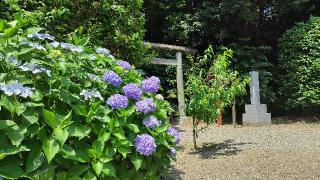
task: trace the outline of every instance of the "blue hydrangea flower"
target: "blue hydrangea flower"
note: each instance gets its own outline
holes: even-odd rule
[[[117,62],[117,66],[118,65],[124,69],[129,70],[132,68],[129,62],[121,60]]]
[[[170,148],[170,156],[175,157],[177,152],[175,148],[171,147],[173,148]]]
[[[28,35],[28,38],[36,39],[43,40],[47,40],[45,39],[49,40],[54,41],[55,39],[56,38],[48,34],[36,33],[35,33],[33,34]]]
[[[125,96],[119,94],[115,94],[108,98],[107,103],[108,105],[112,107],[112,109],[127,108],[128,106],[128,98]]]
[[[77,46],[74,45],[69,43],[65,43],[61,42],[60,45],[62,49],[71,50],[69,51],[76,52],[83,52],[83,49],[81,47]]]
[[[103,99],[99,91],[93,90],[82,90],[80,94],[81,95],[85,97],[85,100],[89,100],[93,98],[99,98],[100,100],[104,100]]]
[[[138,135],[135,139],[135,145],[136,151],[140,153],[140,154],[145,156],[149,156],[156,152],[156,148],[157,146],[155,142],[155,139],[151,136],[147,134],[141,134],[143,135]]]
[[[38,43],[28,42],[21,42],[22,45],[27,45],[35,49],[40,50],[46,51],[46,50],[43,46]]]
[[[121,77],[118,75],[113,71],[109,71],[105,72],[102,78],[102,80],[108,83],[108,84],[112,84],[115,87],[117,87],[121,85],[122,81]]]
[[[178,144],[180,142],[181,138],[179,131],[175,128],[169,128],[167,131],[167,133],[176,139],[175,143]]]
[[[159,90],[160,86],[160,79],[157,77],[153,76],[149,78],[142,81],[141,86],[142,90],[146,92],[155,93]]]
[[[153,99],[149,98],[148,99],[142,100],[138,102],[136,102],[136,105],[135,103],[137,111],[141,112],[145,114],[147,114],[156,110],[156,106],[154,102],[153,103]]]
[[[7,59],[7,63],[12,65],[15,66],[20,66],[21,65],[21,61],[20,61],[16,58],[13,56],[9,56]]]
[[[25,87],[17,81],[13,81],[12,83],[8,84],[0,85],[0,90],[4,92],[7,96],[12,96],[14,94],[18,96],[20,96],[24,98],[29,97],[33,94],[32,89],[28,87]]]
[[[161,120],[160,122],[155,116],[149,116],[145,118],[144,117],[143,124],[147,127],[153,129],[157,127],[161,124]]]
[[[129,83],[131,84],[128,84],[122,88],[122,90],[126,97],[127,95],[127,97],[135,100],[139,100],[141,98],[142,92],[139,87],[135,84],[133,83]]]
[[[46,68],[41,66],[37,64],[27,63],[24,64],[20,66],[19,66],[21,70],[26,72],[27,71],[32,72],[34,74],[46,73],[49,76],[51,76],[51,71]]]
[[[108,49],[104,48],[97,48],[96,51],[97,54],[102,54],[106,56],[110,55],[110,51]]]
[[[49,44],[55,48],[59,47],[60,43],[56,41],[53,42],[49,43]]]
[[[100,79],[97,75],[89,73],[88,72],[87,76],[90,80],[95,81],[99,81]]]

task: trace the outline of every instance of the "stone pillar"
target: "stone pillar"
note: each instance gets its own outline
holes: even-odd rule
[[[250,85],[250,95],[251,104],[247,105],[245,105],[245,112],[247,112],[243,114],[243,123],[246,124],[271,124],[271,114],[267,112],[267,105],[265,104],[261,104],[260,101],[260,96],[259,79],[259,75],[257,71],[252,71],[251,73],[250,71],[251,79],[252,79]]]
[[[252,80],[250,84],[250,92],[251,98],[250,96],[251,104],[260,104],[260,94],[259,79],[259,75],[257,71],[251,71],[250,73]]]
[[[176,75],[177,81],[177,91],[178,97],[179,115],[179,122],[177,123],[181,124],[183,123],[183,121],[187,119],[186,115],[185,104],[184,90],[183,73],[182,59],[182,55],[181,52],[177,52],[179,53],[176,53],[177,65],[177,71]]]

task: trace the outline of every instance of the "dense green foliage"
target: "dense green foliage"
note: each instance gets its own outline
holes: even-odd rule
[[[106,0],[102,1],[88,0],[79,1],[65,0],[57,0],[53,1],[47,0],[16,0],[4,1],[0,0],[0,18],[11,19],[17,14],[22,14],[25,18],[29,19],[34,26],[37,25],[46,28],[49,32],[60,40],[63,40],[67,38],[72,38],[72,33],[76,31],[77,35],[89,36],[91,44],[107,47],[117,57],[138,65],[144,64],[150,60],[150,54],[143,43],[144,31],[144,15],[140,12],[142,7],[143,1],[141,0],[123,0],[119,1],[115,0]]]
[[[234,50],[232,65],[240,74],[247,73],[252,70],[258,70],[260,73],[261,95],[261,101],[264,103],[273,104],[270,107],[274,113],[282,114],[283,111],[280,98],[276,93],[278,90],[278,83],[276,77],[278,76],[277,65],[277,47],[279,39],[285,31],[293,26],[295,22],[304,21],[308,19],[311,14],[316,15],[320,15],[320,0],[264,0],[260,1],[246,0],[218,0],[214,1],[208,0],[185,0],[167,1],[145,0],[146,25],[147,31],[146,36],[147,40],[155,42],[164,42],[170,44],[174,44],[197,48],[201,51],[208,47],[209,43],[219,47],[224,46]],[[244,99],[238,102],[244,103]]]
[[[170,108],[168,102],[155,98],[155,94],[147,93],[142,93],[142,99],[152,98],[157,107],[155,111],[145,115],[137,111],[134,100],[129,100],[127,108],[112,108],[101,99],[107,100],[110,96],[117,93],[122,94],[122,86],[129,83],[141,84],[142,76],[135,69],[127,70],[117,65],[117,61],[107,56],[95,53],[93,49],[85,47],[85,43],[76,47],[70,45],[66,48],[51,45],[44,39],[31,39],[28,35],[39,32],[42,28],[24,28],[25,20],[18,20],[8,23],[1,19],[0,24],[0,142],[0,176],[11,179],[20,178],[53,179],[133,179],[160,179],[162,169],[169,165],[170,159],[174,157],[169,154],[171,148],[175,146],[176,140],[166,132],[170,125],[167,120],[167,113]],[[144,156],[137,152],[135,146],[135,138],[141,134],[148,134],[154,138],[157,146],[156,152],[148,156]],[[101,76],[108,70],[112,70],[120,76],[123,82],[119,87],[115,87],[101,80]],[[148,115],[153,115],[163,123],[154,129],[147,128],[141,121]],[[90,89],[100,92],[102,97],[86,99],[82,92]],[[16,82],[20,83],[23,87],[18,86],[7,88],[8,84]],[[13,94],[7,94],[13,91]]]
[[[246,94],[246,87],[250,80],[247,76],[240,78],[238,72],[230,69],[230,59],[232,56],[232,51],[227,49],[222,54],[214,54],[212,47],[210,46],[205,52],[204,56],[200,57],[195,63],[192,58],[192,68],[188,71],[189,75],[187,83],[186,95],[187,94],[189,98],[187,108],[188,116],[192,117],[193,121],[193,126],[194,148],[197,148],[196,143],[196,139],[199,132],[207,127],[203,127],[199,128],[200,122],[209,125],[215,121],[225,108],[231,105],[235,96]]]
[[[281,76],[280,83],[280,91],[281,95],[284,99],[285,103],[287,109],[292,110],[303,108],[309,110],[315,110],[319,113],[320,105],[320,17],[311,17],[309,21],[305,23],[298,23],[291,29],[286,32],[280,40],[279,45],[279,61]]]

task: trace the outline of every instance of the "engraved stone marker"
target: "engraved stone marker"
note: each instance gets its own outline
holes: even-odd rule
[[[260,101],[260,96],[259,79],[259,75],[257,71],[251,71],[250,73],[252,80],[250,84],[250,96],[251,104],[249,104],[245,105],[245,112],[247,112],[243,114],[243,123],[246,124],[271,124],[271,114],[267,112],[267,108],[266,104],[261,104]]]

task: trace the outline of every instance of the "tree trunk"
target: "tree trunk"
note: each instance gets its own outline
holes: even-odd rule
[[[232,113],[233,127],[235,128],[237,124],[236,119],[236,100],[234,97],[232,109]]]
[[[197,149],[197,145],[196,140],[197,136],[197,132],[195,120],[194,118],[192,119],[193,123],[193,141],[194,149]]]
[[[217,123],[218,127],[222,127],[222,113],[221,100],[219,100],[218,105],[219,110],[218,121]]]

